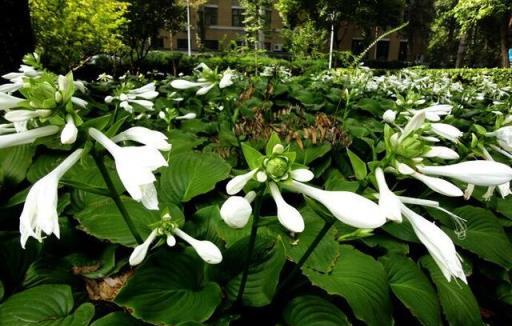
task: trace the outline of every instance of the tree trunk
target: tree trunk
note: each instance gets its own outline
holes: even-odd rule
[[[465,32],[461,37],[459,41],[455,66],[455,68],[461,68],[463,64],[465,50],[467,37],[467,32]]]
[[[2,0],[0,3],[0,10],[3,14],[0,20],[0,28],[2,36],[0,39],[0,52],[2,55],[0,62],[0,75],[16,70],[20,64],[22,59],[25,54],[33,52],[35,42],[32,30],[28,0]]]
[[[506,68],[510,67],[508,52],[509,47],[508,42],[508,34],[510,19],[511,19],[510,15],[505,15],[505,16],[502,23],[501,24],[500,32],[501,62],[501,67]]]

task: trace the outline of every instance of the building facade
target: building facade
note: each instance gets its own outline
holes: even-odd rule
[[[191,46],[193,51],[213,50],[213,51],[226,49],[233,44],[243,44],[245,38],[243,10],[237,0],[211,0],[196,10],[191,10]],[[424,46],[421,41],[415,42],[409,53],[408,39],[399,32],[391,34],[388,38],[382,40],[368,52],[367,58],[371,60],[384,61],[403,61],[410,60],[421,61],[424,50]],[[277,11],[273,8],[267,8],[265,19],[266,24],[264,42],[265,49],[274,52],[281,52],[285,51],[283,38],[281,34],[283,23]],[[342,23],[338,28],[337,39],[335,43],[335,49],[343,51],[351,51],[356,54],[364,50],[363,39],[361,31],[357,26],[349,23]],[[182,31],[174,34],[163,29],[160,33],[160,47],[172,50],[187,50],[187,31]],[[375,38],[385,31],[375,27],[374,34]]]

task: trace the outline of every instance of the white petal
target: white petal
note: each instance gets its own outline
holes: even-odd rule
[[[222,254],[216,245],[209,241],[200,241],[193,238],[178,228],[174,230],[175,235],[181,238],[192,246],[200,257],[206,262],[210,264],[219,264],[222,260]]]
[[[296,169],[291,171],[291,177],[295,180],[301,182],[307,182],[311,181],[314,177],[314,175],[310,170],[306,169]]]
[[[176,117],[175,119],[178,120],[192,120],[196,118],[198,114],[191,112],[186,114],[185,115]]]
[[[132,253],[129,258],[129,263],[132,267],[139,264],[143,261],[146,256],[148,251],[151,244],[155,239],[157,235],[157,231],[156,229],[152,230],[152,231],[144,242],[136,247],[134,249]]]
[[[72,144],[76,141],[78,133],[78,129],[74,123],[73,119],[69,114],[66,119],[67,119],[67,122],[60,135],[62,145],[63,144]]]
[[[24,99],[15,97],[4,93],[0,93],[0,110],[5,110],[17,107]]]
[[[380,167],[376,169],[376,178],[379,190],[379,205],[385,214],[387,219],[395,221],[400,222],[402,221],[401,210],[401,203],[399,199],[389,188],[386,182],[383,170]]]
[[[207,94],[216,84],[217,83],[212,83],[207,86],[201,87],[198,91],[197,89],[196,95],[201,96]]]
[[[399,142],[400,142],[404,139],[411,133],[417,129],[422,127],[424,123],[425,119],[425,112],[423,111],[418,111],[409,121],[405,127],[401,135],[400,134]]]
[[[169,247],[174,247],[176,244],[176,239],[173,235],[169,234],[168,236],[167,234],[166,242]]]
[[[20,145],[33,143],[36,139],[56,134],[59,130],[59,127],[55,126],[46,126],[26,131],[14,134],[0,135],[0,148],[5,148]]]
[[[439,136],[447,139],[453,142],[458,142],[458,138],[460,138],[463,134],[460,130],[453,126],[448,124],[440,123],[433,123],[432,125],[431,123],[432,130],[435,134]]]
[[[76,105],[80,107],[81,108],[86,108],[88,102],[75,96],[71,97],[71,102]]]
[[[251,178],[255,175],[258,170],[259,169],[255,169],[249,172],[235,177],[230,180],[226,186],[226,192],[230,195],[234,195],[241,191],[243,188]]]
[[[228,71],[224,72],[223,76],[220,82],[219,83],[219,88],[221,88],[222,89],[230,86],[233,85],[233,81],[232,80],[233,74],[231,71],[227,70]]]
[[[397,111],[390,110],[386,110],[383,115],[383,120],[388,123],[393,123],[395,121],[397,113],[395,112]]]
[[[177,79],[179,80],[174,80],[171,82],[171,86],[174,88],[179,89],[187,89],[197,87],[201,87],[211,84],[207,82],[193,82],[185,80],[181,80]]]
[[[429,158],[451,159],[458,159],[460,158],[457,152],[456,152],[450,148],[442,146],[432,146],[430,150],[422,156]]]
[[[112,138],[112,142],[113,141],[117,143],[121,141],[126,141],[128,140],[133,141],[150,146],[162,151],[167,151],[171,150],[171,144],[168,143],[166,135],[160,132],[156,131],[143,127],[133,127],[124,131]]]
[[[277,216],[280,223],[287,229],[292,232],[298,233],[303,232],[304,228],[304,221],[302,216],[299,211],[284,201],[278,187],[275,183],[271,182],[269,185],[270,190],[277,207]]]
[[[318,201],[322,204],[338,219],[342,222],[357,228],[376,228],[382,226],[386,221],[386,217],[377,204],[366,198],[351,192],[343,191],[325,191],[293,180],[289,183],[284,185],[291,190],[304,194]]]
[[[145,208],[149,209],[150,210],[157,210],[159,209],[159,205],[158,200],[157,191],[154,184],[152,183],[148,183],[150,184],[141,185],[140,187],[142,195],[141,202]]]
[[[221,217],[230,227],[235,228],[243,228],[247,224],[252,213],[252,208],[249,201],[246,198],[238,196],[231,196],[224,202],[220,210]]]
[[[473,160],[450,165],[440,166],[419,166],[418,170],[423,173],[431,175],[436,175],[454,178],[467,183],[482,186],[494,186],[503,184],[512,180],[512,168],[502,163],[485,160]]]
[[[463,196],[463,191],[455,185],[445,180],[438,178],[427,176],[419,173],[415,173],[411,176],[422,182],[432,190],[437,192],[446,196],[455,197]]]

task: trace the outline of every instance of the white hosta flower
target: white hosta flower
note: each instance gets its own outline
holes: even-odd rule
[[[432,130],[435,134],[439,136],[455,143],[456,143],[460,140],[458,140],[463,134],[460,130],[453,126],[448,124],[440,123],[432,123],[431,126]]]
[[[58,200],[58,184],[63,175],[80,159],[82,149],[76,150],[48,174],[36,182],[31,188],[26,198],[22,213],[21,212],[20,221],[21,244],[24,249],[29,237],[33,237],[39,241],[43,239],[43,233],[49,235],[54,234],[58,239],[60,236],[60,229],[59,229],[57,208]]]
[[[252,210],[251,203],[254,199],[256,195],[254,191],[250,191],[245,197],[237,196],[232,196],[227,199],[223,204],[220,210],[221,217],[227,225],[233,228],[243,228],[248,223]]]
[[[426,141],[436,143],[436,142],[440,142],[440,139],[436,137],[430,136],[421,136],[420,138]]]
[[[376,228],[382,226],[386,221],[386,217],[377,204],[366,198],[351,192],[343,191],[326,191],[292,180],[284,185],[289,189],[303,194],[312,198],[324,205],[337,219],[346,224],[358,228]]]
[[[230,195],[234,195],[240,192],[244,187],[255,175],[258,171],[258,169],[254,169],[244,174],[236,176],[229,181],[226,186],[226,192]]]
[[[474,161],[468,161],[450,165],[440,166],[418,166],[419,171],[426,174],[449,177],[462,181],[466,183],[481,186],[495,186],[507,183],[512,179],[512,168],[502,163],[485,160],[476,160]]]
[[[223,75],[219,83],[219,88],[221,88],[222,89],[230,86],[233,85],[233,81],[232,80],[234,76],[234,72],[232,70],[228,69],[225,71],[224,71]]]
[[[185,115],[176,117],[175,120],[192,120],[196,118],[198,114],[191,112],[186,114]]]
[[[24,99],[16,97],[0,92],[0,110],[6,110],[17,107]]]
[[[393,123],[396,119],[396,115],[398,114],[394,111],[389,109],[385,111],[383,115],[383,120],[388,123]]]
[[[399,199],[389,188],[386,182],[383,170],[379,166],[376,170],[375,174],[379,190],[379,206],[383,211],[387,219],[395,221],[400,222],[402,221],[401,210],[401,203]]]
[[[508,126],[500,128],[492,133],[488,133],[485,135],[490,136],[495,136],[498,143],[503,149],[507,151],[512,152],[512,126]]]
[[[282,225],[287,229],[292,232],[299,233],[304,230],[304,221],[302,216],[298,210],[292,206],[286,203],[281,194],[278,187],[274,182],[270,182],[269,187],[271,194],[276,204],[277,208],[277,216],[280,223]]]
[[[451,281],[452,277],[456,277],[467,283],[466,277],[463,270],[460,257],[457,253],[452,240],[438,227],[434,223],[427,220],[404,205],[402,205],[402,212],[403,214],[411,224],[418,238],[425,246],[447,280]]]
[[[29,120],[35,118],[42,118],[47,117],[53,112],[50,110],[12,110],[8,112],[4,115],[5,119],[10,122],[21,122]]]
[[[211,264],[219,264],[222,260],[222,254],[218,247],[210,241],[202,240],[198,240],[192,237],[181,230],[182,229],[177,228],[174,231],[174,235],[179,237],[191,245],[197,253],[206,263]]]
[[[160,132],[156,131],[143,127],[132,127],[120,133],[112,138],[112,141],[116,143],[123,141],[134,141],[154,148],[161,151],[170,151],[172,146],[167,141],[168,137],[164,134]]]
[[[182,90],[192,88],[203,87],[208,86],[212,83],[206,82],[193,82],[186,80],[179,79],[171,81],[171,85],[173,88]]]
[[[38,128],[14,134],[0,135],[0,148],[5,148],[20,145],[33,143],[36,139],[56,134],[59,130],[59,127],[55,126],[47,126]]]
[[[159,151],[153,147],[149,146],[145,146],[133,147],[135,146],[120,147],[102,133],[94,128],[89,128],[89,134],[106,149],[113,156],[118,174],[124,186],[132,198],[137,201],[142,203],[147,209],[158,210],[158,201],[156,189],[154,183],[156,179],[152,172],[159,168],[168,165],[165,159]]]
[[[85,109],[88,104],[88,102],[80,98],[76,97],[72,96],[74,97],[71,97],[71,102],[79,107]]]
[[[313,171],[312,173],[309,169],[305,169],[301,168],[302,169],[296,169],[291,171],[290,174],[292,178],[293,179],[300,182],[308,182],[312,180],[313,180],[314,176]]]
[[[156,238],[158,234],[158,230],[154,229],[148,236],[145,241],[141,244],[135,247],[132,253],[129,258],[129,263],[132,267],[139,264],[144,260],[151,245]]]
[[[136,98],[140,98],[144,99],[149,100],[156,98],[159,94],[156,90],[156,86],[153,82],[145,85],[139,88],[134,89],[130,90],[127,94],[128,98],[132,99]]]
[[[450,148],[442,146],[432,146],[430,150],[427,153],[423,154],[423,157],[432,158],[437,158],[451,160],[456,159],[460,159],[459,154]]]
[[[460,189],[455,185],[447,181],[440,178],[433,177],[425,175],[416,172],[410,175],[423,183],[432,190],[446,196],[453,197],[459,197],[464,195],[461,189]]]
[[[439,105],[435,105],[426,108],[422,110],[425,111],[425,116],[427,120],[434,122],[440,121],[440,116],[447,115],[451,113],[452,107],[453,106],[445,104],[441,104]]]
[[[504,198],[511,194],[510,181],[505,183],[497,186],[499,192],[503,199]],[[494,159],[490,154],[485,147],[482,147],[482,150],[484,158],[489,161],[494,161]],[[491,198],[496,186],[490,186],[486,194],[489,200]]]
[[[205,86],[204,86],[197,90],[196,95],[201,96],[207,94],[216,84],[217,83],[212,83]]]
[[[76,141],[78,133],[78,130],[71,115],[67,115],[66,118],[66,122],[65,126],[62,131],[60,136],[62,145],[63,144],[72,144]]]
[[[408,122],[404,128],[398,140],[398,144],[402,141],[409,135],[414,131],[422,127],[425,121],[425,112],[423,111],[419,111],[415,113],[415,114]]]

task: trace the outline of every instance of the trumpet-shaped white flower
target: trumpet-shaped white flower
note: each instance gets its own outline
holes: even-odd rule
[[[6,110],[17,107],[24,99],[16,97],[0,92],[0,110]]]
[[[244,187],[255,175],[258,171],[258,169],[254,169],[244,174],[236,176],[229,181],[226,186],[226,192],[230,195],[234,195],[240,192]]]
[[[173,247],[176,243],[176,240],[175,236],[180,238],[192,246],[199,256],[206,262],[210,264],[219,264],[222,260],[222,254],[216,245],[209,241],[203,240],[203,241],[195,239],[171,223],[169,223],[170,219],[171,219],[169,215],[163,217],[162,225],[152,230],[144,242],[136,247],[134,249],[129,259],[129,262],[132,266],[140,264],[146,256],[150,246],[158,236],[166,236],[166,243],[169,247]]]
[[[173,88],[182,90],[192,88],[203,87],[208,86],[212,83],[206,82],[194,82],[186,80],[179,79],[171,81],[171,85]]]
[[[133,147],[135,146],[120,147],[102,133],[94,128],[89,128],[89,135],[102,145],[113,156],[118,174],[123,184],[130,195],[136,201],[141,202],[147,209],[158,210],[158,201],[156,189],[154,185],[156,179],[152,172],[159,168],[168,165],[165,159],[159,151],[153,147],[147,146]]]
[[[396,115],[397,115],[396,111],[394,111],[389,109],[385,111],[383,115],[383,120],[388,123],[393,123],[396,119]]]
[[[346,224],[358,228],[376,228],[382,226],[386,221],[386,217],[377,204],[366,198],[351,192],[343,191],[326,191],[292,180],[284,185],[291,190],[303,194],[312,198],[324,205],[337,219]]]
[[[401,203],[399,199],[389,188],[386,182],[383,170],[379,166],[375,172],[376,179],[379,190],[379,205],[385,214],[387,219],[395,221],[400,222],[402,221],[401,210]]]
[[[464,195],[461,189],[455,185],[443,179],[429,176],[420,173],[415,172],[411,176],[424,183],[428,187],[434,191],[449,197],[459,197]]]
[[[224,71],[223,75],[219,83],[219,88],[221,88],[222,89],[230,86],[233,85],[233,81],[232,80],[234,76],[234,72],[232,70],[228,69],[225,71]]]
[[[196,118],[198,114],[191,112],[186,114],[185,115],[176,117],[175,120],[192,120]]]
[[[33,143],[36,139],[56,134],[60,129],[56,126],[47,126],[38,128],[18,133],[2,135],[0,137],[0,148],[5,148],[20,145]]]
[[[5,119],[10,122],[21,122],[29,120],[34,118],[47,117],[53,112],[50,110],[14,110],[7,112],[4,116]]]
[[[460,140],[458,140],[463,134],[460,130],[453,126],[448,124],[440,123],[433,123],[431,124],[432,130],[432,132],[439,136],[455,143],[456,143]]]
[[[80,159],[82,149],[77,149],[53,170],[34,184],[27,195],[20,219],[21,244],[24,249],[29,237],[33,237],[39,241],[43,239],[42,233],[49,235],[54,234],[58,239],[60,236],[60,229],[59,229],[57,208],[58,200],[58,184],[63,175]]]
[[[308,182],[312,180],[313,180],[314,176],[313,172],[312,172],[308,169],[295,169],[290,172],[290,174],[292,178],[293,179],[300,182]]]
[[[304,221],[302,216],[298,210],[292,206],[287,203],[282,196],[277,185],[273,182],[269,182],[269,187],[271,194],[276,204],[277,208],[277,216],[280,223],[282,225],[287,229],[292,232],[298,233],[304,231]]]
[[[226,224],[233,228],[243,228],[248,223],[252,210],[251,203],[254,199],[256,195],[254,191],[250,191],[245,197],[237,196],[232,196],[227,199],[223,204],[220,210],[221,219],[222,218]]]
[[[427,120],[434,122],[440,121],[441,117],[441,116],[450,114],[452,109],[452,105],[443,104],[439,104],[437,105],[431,106],[424,109],[422,110],[425,112],[425,116]]]
[[[154,103],[151,100],[157,97],[159,93],[155,90],[156,88],[154,83],[149,83],[139,88],[131,90],[127,92],[114,97],[108,95],[105,99],[105,103],[111,103],[115,99],[119,100],[120,102],[119,106],[128,112],[133,113],[133,108],[132,104],[136,104],[140,106],[149,111],[153,110]]]
[[[504,198],[512,193],[511,190],[510,185],[510,181],[505,183],[497,186],[499,191],[500,195]],[[482,147],[482,150],[484,158],[489,161],[494,161],[493,157],[489,153],[486,148]],[[484,195],[484,199],[490,199],[492,196],[496,187],[496,186],[490,186],[486,194]]]
[[[78,130],[71,115],[67,115],[66,118],[66,122],[65,126],[62,131],[60,136],[62,145],[63,144],[72,144],[76,141],[78,133]]]
[[[512,168],[502,163],[485,160],[477,160],[473,161],[468,161],[450,165],[440,166],[419,166],[417,167],[420,172],[430,175],[433,175],[449,177],[471,184],[482,186],[495,186],[504,184],[512,180]]]
[[[425,157],[430,158],[451,159],[460,159],[459,154],[450,148],[442,146],[432,146],[430,150],[422,156]]]
[[[490,136],[495,136],[498,143],[503,149],[507,151],[512,152],[512,126],[505,126],[491,133],[488,133],[485,135]]]
[[[425,112],[423,111],[419,111],[415,113],[415,114],[408,122],[401,133],[400,136],[397,141],[399,143],[401,142],[414,131],[422,127],[425,121]]]
[[[460,257],[457,253],[452,240],[438,227],[433,223],[427,220],[404,205],[402,205],[402,212],[403,214],[411,224],[418,238],[425,246],[434,260],[441,270],[446,279],[450,282],[453,276],[460,279],[465,283],[467,283],[466,277],[463,270]]]
[[[88,102],[80,98],[76,97],[72,96],[74,97],[71,97],[71,102],[81,108],[86,108],[86,107],[88,104]]]
[[[112,138],[112,141],[116,143],[123,141],[133,141],[152,147],[161,151],[170,151],[172,146],[167,141],[168,137],[164,134],[160,132],[156,131],[143,127],[132,127],[118,134]]]
[[[196,95],[201,96],[206,94],[217,84],[215,83],[211,83],[207,85],[202,87],[197,90]]]

